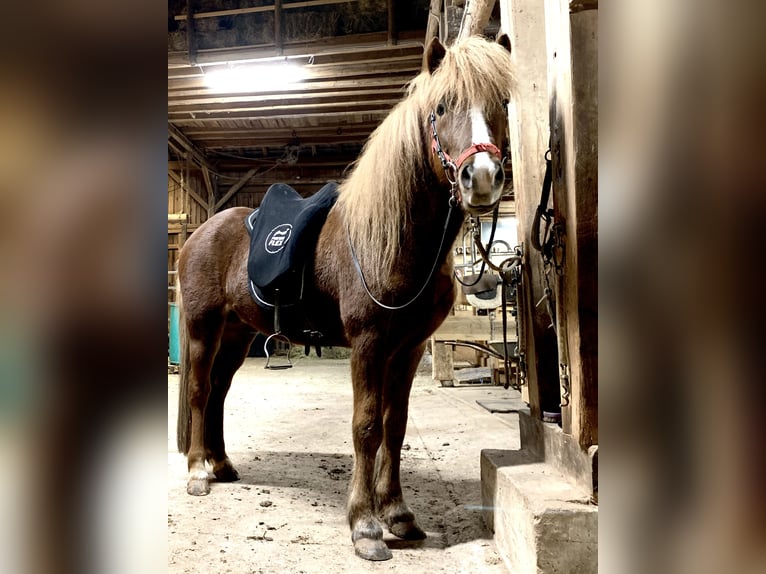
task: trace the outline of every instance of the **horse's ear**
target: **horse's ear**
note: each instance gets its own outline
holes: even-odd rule
[[[508,35],[504,33],[500,33],[496,38],[496,42],[502,46],[511,54],[511,43],[510,39]]]
[[[440,41],[438,37],[434,37],[426,49],[423,59],[423,71],[427,71],[432,74],[438,67],[446,53],[446,50]]]

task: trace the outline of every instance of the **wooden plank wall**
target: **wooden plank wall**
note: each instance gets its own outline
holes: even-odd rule
[[[178,181],[169,175],[168,180],[168,215],[186,214],[186,220],[185,224],[179,221],[171,221],[169,216],[168,229],[168,302],[175,302],[175,293],[173,289],[175,281],[175,275],[171,273],[176,270],[179,249],[184,242],[184,231],[188,235],[207,218],[207,209],[188,193],[185,193]],[[188,175],[184,172],[181,176],[185,186],[201,197],[206,197],[207,193],[203,179],[199,171],[189,170]],[[181,175],[177,170],[175,175]]]

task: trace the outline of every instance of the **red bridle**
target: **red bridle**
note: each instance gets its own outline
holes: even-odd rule
[[[432,134],[432,148],[439,158],[445,171],[448,180],[452,185],[454,190],[457,184],[457,176],[462,165],[469,157],[478,153],[485,152],[489,153],[502,162],[502,152],[498,147],[491,143],[477,143],[473,144],[462,152],[458,157],[457,161],[453,161],[451,157],[442,149],[436,128],[435,121],[435,113],[432,111],[429,118]]]

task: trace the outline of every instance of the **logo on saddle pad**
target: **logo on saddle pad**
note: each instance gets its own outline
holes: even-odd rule
[[[267,236],[265,242],[265,249],[268,253],[275,254],[282,250],[286,245],[291,237],[292,229],[292,224],[281,224],[272,229]]]

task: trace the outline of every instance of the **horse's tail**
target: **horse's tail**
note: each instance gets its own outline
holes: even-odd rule
[[[178,310],[179,326],[179,345],[180,349],[179,374],[178,410],[177,423],[177,447],[179,452],[187,454],[190,447],[190,436],[191,414],[188,395],[190,365],[189,350],[189,342],[179,282],[176,280],[176,298]]]

